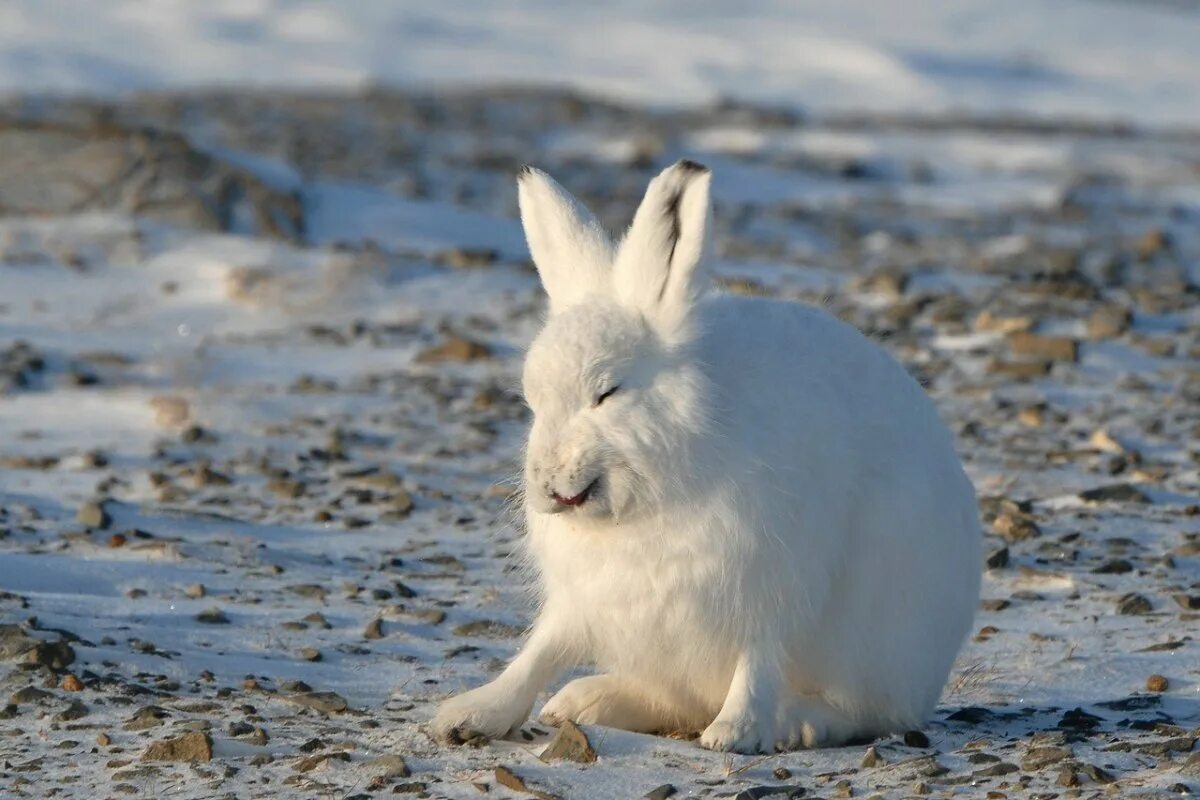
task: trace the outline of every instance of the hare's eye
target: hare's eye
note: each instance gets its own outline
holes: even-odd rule
[[[619,390],[620,386],[616,385],[608,389],[596,397],[594,401],[594,406],[599,406],[607,399],[613,395]]]

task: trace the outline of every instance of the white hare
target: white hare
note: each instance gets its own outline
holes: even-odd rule
[[[833,744],[917,727],[932,712],[974,614],[980,581],[980,538],[974,490],[956,455],[951,437],[922,388],[882,348],[817,307],[716,293],[704,268],[709,213],[709,170],[683,160],[654,178],[624,239],[616,246],[589,213],[545,173],[525,167],[518,180],[521,215],[532,256],[549,297],[549,318],[526,356],[523,390],[534,413],[525,469],[526,542],[540,577],[540,610],[522,650],[497,680],[444,702],[432,724],[447,739],[476,733],[500,737],[525,722],[540,691],[567,668],[594,664],[599,673],[567,683],[540,711],[543,722],[569,720],[647,732],[699,730],[704,748],[749,752]]]

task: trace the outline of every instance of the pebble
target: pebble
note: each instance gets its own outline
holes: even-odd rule
[[[1147,678],[1146,685],[1146,690],[1155,693],[1163,693],[1169,690],[1169,682],[1167,678],[1160,674],[1153,674]]]
[[[301,706],[313,709],[326,714],[346,711],[348,707],[346,700],[335,692],[327,691],[306,691],[282,696],[284,699]]]
[[[77,516],[77,521],[81,524],[87,527],[97,529],[103,529],[108,528],[112,521],[111,517],[105,509],[103,503],[94,501],[85,503],[78,509]]]
[[[567,760],[579,763],[594,763],[597,759],[597,753],[593,748],[585,732],[573,722],[567,720],[561,724],[554,738],[542,753],[541,758],[548,761]]]
[[[151,743],[141,755],[141,761],[197,762],[206,762],[212,760],[212,739],[206,732],[194,731],[180,736]]]

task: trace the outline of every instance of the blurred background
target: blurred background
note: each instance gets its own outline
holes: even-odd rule
[[[945,774],[962,796],[985,796],[1018,769],[1012,741],[1048,745],[1019,778],[1030,792],[1112,783],[1179,794],[1182,745],[1198,723],[1195,627],[1200,563],[1200,3],[1190,0],[739,1],[307,2],[300,0],[3,0],[0,4],[0,622],[0,692],[9,695],[0,795],[35,797],[151,792],[174,797],[277,797],[281,785],[316,796],[370,796],[408,777],[444,797],[476,797],[499,763],[563,797],[633,798],[668,782],[689,797],[770,782],[784,764],[800,783],[846,782],[837,792],[907,794]],[[883,343],[934,396],[980,494],[987,553],[980,620],[928,732],[945,767],[896,740],[878,742],[877,770],[854,747],[739,766],[680,741],[606,733],[599,763],[576,771],[528,758],[547,731],[481,749],[442,749],[421,728],[441,696],[485,681],[515,650],[530,608],[510,568],[520,532],[510,503],[528,414],[518,391],[522,352],[541,324],[545,303],[517,219],[514,173],[526,162],[546,169],[620,233],[653,174],[683,156],[714,168],[715,279],[729,291],[819,303]],[[186,730],[210,732],[211,771],[109,759]],[[409,759],[382,772],[370,759],[382,753]],[[104,745],[62,723],[106,730]]]

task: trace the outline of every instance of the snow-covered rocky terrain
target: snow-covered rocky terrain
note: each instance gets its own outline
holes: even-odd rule
[[[324,798],[957,797],[1169,797],[1200,790],[1200,372],[1200,131],[1008,113],[803,112],[730,100],[675,109],[607,101],[565,90],[228,91],[70,99],[16,98],[0,106],[0,797]],[[517,223],[514,172],[526,160],[548,170],[619,230],[651,175],[683,155],[713,167],[718,277],[728,290],[821,303],[880,339],[927,387],[953,430],[978,493],[987,549],[982,607],[936,717],[923,731],[850,747],[756,757],[711,754],[690,741],[587,727],[575,762],[546,756],[555,729],[531,722],[509,740],[448,748],[424,728],[440,698],[488,679],[515,651],[531,611],[513,560],[521,525],[510,504],[527,413],[517,387],[522,351],[538,327],[545,304]]]

